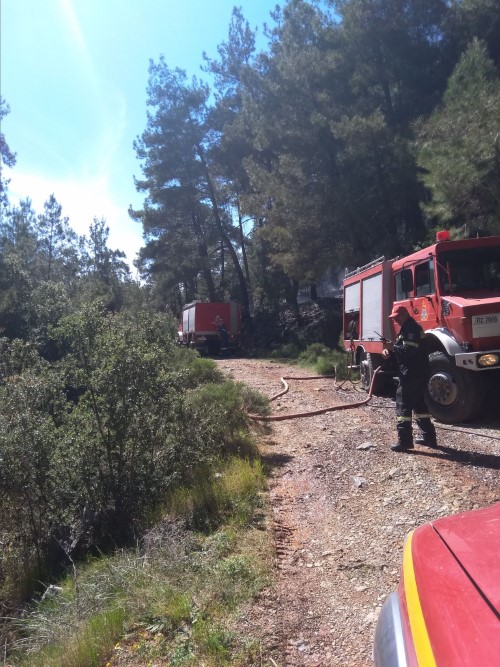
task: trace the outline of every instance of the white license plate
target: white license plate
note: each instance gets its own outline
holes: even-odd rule
[[[476,315],[472,317],[472,324],[473,336],[474,338],[498,336],[500,335],[500,314],[492,313],[493,314]]]

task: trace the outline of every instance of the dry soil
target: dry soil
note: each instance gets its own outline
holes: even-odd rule
[[[490,505],[500,499],[500,418],[498,412],[493,419],[452,427],[436,424],[440,449],[417,447],[410,453],[393,453],[389,446],[395,442],[394,396],[375,397],[366,405],[311,417],[254,425],[263,457],[271,471],[269,485],[271,512],[269,527],[274,536],[276,583],[247,609],[240,623],[250,636],[259,636],[262,643],[261,665],[273,667],[367,667],[372,665],[371,649],[375,624],[383,600],[398,585],[404,537],[416,526],[439,517]],[[367,394],[349,382],[341,386],[330,379],[303,381],[289,380],[289,392],[272,403],[274,414],[286,414],[363,401]],[[304,370],[262,360],[224,359],[216,362],[229,377],[246,383],[270,397],[282,390],[281,376],[304,376]]]

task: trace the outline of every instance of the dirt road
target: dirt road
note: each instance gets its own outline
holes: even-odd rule
[[[375,397],[367,406],[256,427],[263,457],[271,469],[270,485],[271,523],[276,549],[276,586],[261,597],[241,621],[248,624],[249,635],[260,635],[263,647],[262,665],[285,667],[367,667],[372,665],[371,646],[376,619],[383,600],[398,584],[404,538],[411,529],[431,519],[492,504],[500,498],[500,413],[495,421],[448,427],[438,425],[439,451],[417,446],[411,453],[393,453],[389,446],[395,442],[394,400],[390,397]],[[272,404],[274,413],[290,413],[364,400],[367,394],[352,386],[336,389],[334,381],[325,379],[302,382],[289,381],[290,391]],[[280,391],[282,375],[305,375],[302,369],[259,360],[227,359],[216,362],[233,380],[242,381],[270,397]]]

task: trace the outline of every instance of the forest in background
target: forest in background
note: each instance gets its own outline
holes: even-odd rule
[[[317,283],[330,272],[361,264],[379,256],[395,257],[433,238],[434,229],[446,227],[466,236],[500,232],[500,7],[495,0],[332,0],[320,3],[290,0],[272,14],[265,50],[256,51],[254,34],[240,9],[235,7],[225,43],[219,45],[217,59],[203,58],[204,79],[188,79],[183,71],[171,68],[163,58],[150,63],[148,86],[148,123],[134,144],[143,175],[134,185],[144,196],[143,209],[128,211],[143,229],[144,243],[138,262],[141,282],[132,281],[122,253],[108,248],[106,220],[92,220],[87,238],[75,236],[53,193],[40,213],[33,210],[29,198],[15,206],[8,202],[8,183],[2,182],[0,237],[0,317],[4,336],[26,338],[88,299],[101,298],[113,312],[127,303],[147,303],[155,310],[167,310],[178,317],[183,304],[198,299],[240,301],[245,319],[264,311],[276,311],[284,303],[295,307],[298,289],[306,287],[314,300]],[[2,134],[0,148],[3,163],[14,167],[16,158]],[[6,102],[2,101],[1,117],[9,111]]]
[[[227,41],[219,46],[217,59],[204,58],[204,71],[212,75],[212,85],[185,76],[162,59],[150,64],[148,92],[149,118],[147,128],[134,145],[144,173],[135,186],[145,194],[143,209],[130,212],[143,226],[146,244],[141,253],[141,270],[148,276],[153,298],[176,308],[196,298],[235,298],[248,313],[294,301],[299,287],[309,285],[314,299],[316,283],[329,271],[359,265],[381,255],[394,258],[432,237],[435,227],[456,228],[467,234],[499,232],[500,8],[495,0],[336,0],[320,3],[292,0],[273,14],[274,24],[267,29],[268,48],[255,51],[255,37],[240,10],[234,10]]]

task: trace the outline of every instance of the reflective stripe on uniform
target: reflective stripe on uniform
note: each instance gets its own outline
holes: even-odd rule
[[[398,422],[410,422],[412,421],[412,417],[398,416],[397,419]]]
[[[408,341],[404,340],[406,341],[403,341],[403,346],[409,346],[418,348],[419,346],[419,344],[415,342]]]
[[[415,418],[418,419],[429,419],[431,418],[431,414],[416,414],[415,412]]]

